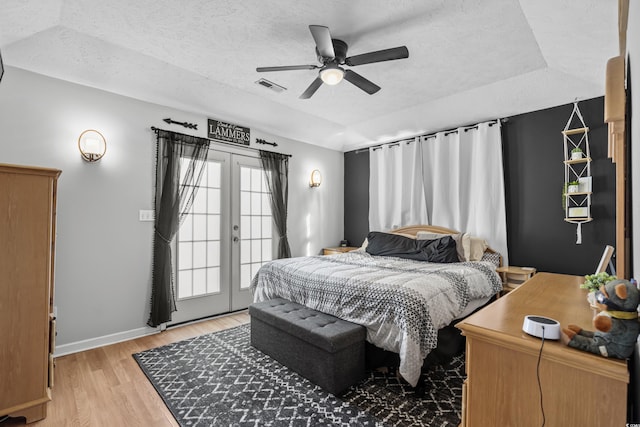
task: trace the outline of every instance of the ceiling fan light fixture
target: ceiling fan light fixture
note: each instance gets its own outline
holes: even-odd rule
[[[320,77],[323,82],[328,85],[336,85],[342,81],[344,74],[344,70],[340,67],[335,64],[327,64],[320,72]]]

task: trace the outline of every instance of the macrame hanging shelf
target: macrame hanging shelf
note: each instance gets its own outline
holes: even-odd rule
[[[572,112],[562,133],[564,145],[564,168],[565,176],[563,190],[563,207],[565,211],[565,222],[577,224],[576,237],[576,244],[582,244],[582,224],[592,221],[591,212],[592,183],[590,150],[589,141],[589,129],[586,125],[576,100]]]

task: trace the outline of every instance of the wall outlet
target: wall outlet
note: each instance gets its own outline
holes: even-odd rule
[[[139,210],[139,221],[147,222],[152,221],[154,221],[154,211],[152,210]]]

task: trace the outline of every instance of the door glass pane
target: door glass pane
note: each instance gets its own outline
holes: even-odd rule
[[[252,239],[259,239],[262,235],[261,229],[262,223],[262,218],[259,216],[251,216],[251,234],[250,234]]]
[[[271,239],[272,235],[272,217],[270,216],[263,216],[261,217],[262,225],[262,230],[261,237],[267,239]]]
[[[251,195],[250,192],[246,191],[242,191],[241,194],[241,206],[240,211],[241,215],[249,215],[251,212],[251,206],[250,199]]]
[[[207,267],[220,267],[220,241],[211,241],[207,243]]]
[[[178,298],[187,298],[192,296],[191,280],[192,276],[192,270],[182,270],[184,271],[179,271],[178,278],[180,285],[178,288]]]
[[[249,239],[251,235],[251,217],[247,215],[243,216],[241,216],[241,220],[240,231],[241,239]]]
[[[251,258],[252,262],[261,261],[261,250],[262,248],[261,241],[257,239],[251,241]]]
[[[220,194],[220,189],[208,189],[207,204],[207,212],[211,214],[220,214],[221,212]]]
[[[262,191],[262,170],[257,168],[251,168],[251,191],[257,193],[263,192]]]
[[[263,239],[262,242],[262,257],[261,261],[268,261],[272,259],[272,240],[270,239]]]
[[[193,296],[198,296],[206,294],[207,283],[206,280],[206,269],[198,269],[193,271]]]
[[[271,209],[270,205],[269,194],[265,193],[262,196],[261,207],[263,216],[264,215],[271,215]]]
[[[206,242],[194,242],[193,247],[193,268],[201,268],[206,266],[207,254],[207,247]]]
[[[198,214],[207,213],[207,193],[206,189],[199,188],[196,192],[195,198],[193,204],[193,211]]]
[[[241,167],[240,174],[240,191],[250,191],[251,189],[251,172],[250,168],[245,167]]]
[[[241,264],[247,264],[251,262],[250,241],[251,240],[241,240],[241,250],[240,248],[241,256],[241,261],[240,259]]]
[[[208,181],[208,188],[221,188],[221,162],[211,161],[208,164],[208,171],[207,175]]]
[[[179,233],[179,241],[191,241],[192,239],[192,230],[193,224],[192,217],[191,215],[187,215],[184,220],[180,228]]]
[[[261,213],[261,208],[262,202],[261,193],[251,193],[251,214],[254,215],[260,215]]]
[[[244,264],[242,265],[241,266],[241,275],[240,279],[241,281],[240,285],[241,289],[245,289],[250,287],[250,283],[252,279],[251,272],[251,264]]]
[[[207,234],[206,236],[207,240],[220,240],[220,215],[208,215],[207,218],[208,222],[207,227]]]
[[[211,294],[212,293],[216,293],[220,292],[220,267],[214,268],[207,268],[207,293]]]
[[[180,242],[178,248],[179,254],[179,258],[178,269],[183,270],[192,268],[193,263],[192,250],[192,242]]]
[[[207,225],[206,222],[207,216],[203,214],[190,214],[194,223],[192,240],[205,240],[206,236]]]

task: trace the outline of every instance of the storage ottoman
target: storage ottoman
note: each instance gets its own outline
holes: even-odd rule
[[[251,345],[336,396],[365,377],[365,345],[366,331],[363,326],[351,323],[281,298],[277,298],[250,305],[249,312],[251,319]]]

